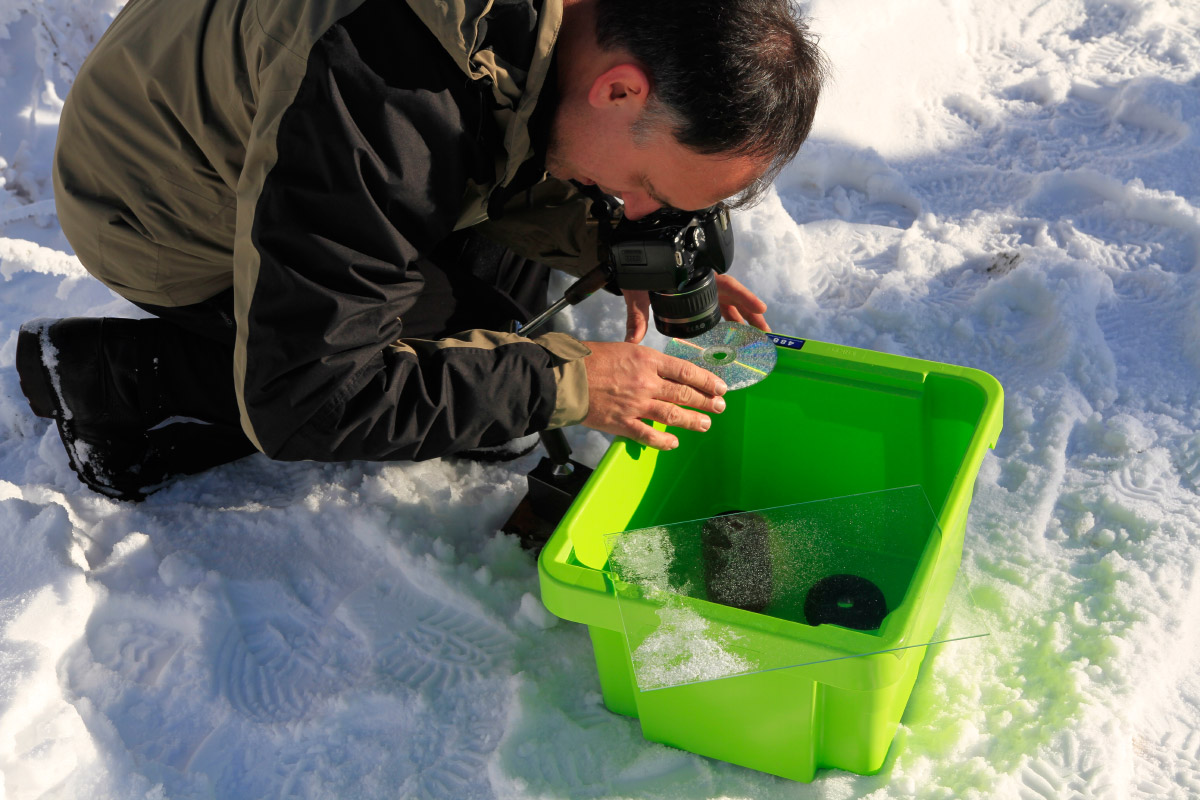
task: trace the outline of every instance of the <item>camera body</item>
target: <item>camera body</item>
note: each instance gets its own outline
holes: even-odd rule
[[[625,219],[610,197],[593,204],[592,214],[600,221],[600,261],[609,273],[609,286],[619,290],[645,290],[650,292],[650,303],[656,328],[665,335],[677,338],[691,338],[709,330],[720,322],[721,314],[717,297],[716,275],[727,273],[734,256],[733,232],[728,207],[720,204],[695,212],[664,210],[635,221]]]

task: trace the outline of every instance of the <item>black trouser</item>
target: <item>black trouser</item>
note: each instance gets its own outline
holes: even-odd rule
[[[544,309],[550,269],[539,262],[528,260],[478,235],[462,232],[447,239],[432,255],[416,264],[426,281],[415,305],[401,316],[403,338],[434,339],[473,328],[504,330],[514,320],[524,321]],[[202,302],[176,308],[139,303],[135,304],[170,324],[167,330],[159,323],[146,333],[155,340],[144,343],[158,361],[157,374],[161,385],[154,388],[168,417],[190,417],[211,424],[206,433],[222,440],[221,451],[230,453],[230,461],[255,451],[242,431],[233,378],[233,351],[236,333],[232,288]],[[390,343],[378,342],[381,349]]]

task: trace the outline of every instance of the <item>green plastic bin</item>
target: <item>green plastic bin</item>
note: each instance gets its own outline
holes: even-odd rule
[[[1001,428],[1003,391],[994,377],[977,370],[773,334],[779,358],[773,373],[759,384],[727,395],[728,408],[703,435],[679,430],[680,448],[664,453],[621,439],[612,445],[542,551],[538,562],[542,599],[551,613],[588,625],[604,700],[611,711],[639,718],[646,739],[795,780],[810,781],[818,768],[835,767],[866,775],[880,770],[945,604],[960,563],[966,518],[974,482],[987,448],[994,447]],[[774,642],[797,656],[793,666],[640,691],[607,550],[613,533],[699,520],[732,509],[753,511],[906,488],[921,487],[935,522],[927,539],[907,544],[912,560],[911,585],[893,590],[903,600],[878,631],[867,633],[827,624],[817,626],[714,604],[705,606],[715,621],[743,632],[753,647],[770,648]],[[880,539],[880,551],[894,546]]]

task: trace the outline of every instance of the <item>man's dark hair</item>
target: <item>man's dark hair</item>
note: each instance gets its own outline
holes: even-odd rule
[[[738,197],[734,205],[745,205],[757,199],[784,166],[794,157],[809,134],[826,69],[825,60],[798,10],[790,0],[596,0],[596,36],[602,49],[626,49],[648,70],[652,85],[649,118],[664,117],[679,143],[699,153],[763,158],[770,164],[765,174]]]

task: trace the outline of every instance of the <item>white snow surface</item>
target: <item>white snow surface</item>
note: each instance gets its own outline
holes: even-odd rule
[[[803,785],[644,741],[637,721],[604,710],[586,629],[552,617],[540,603],[533,560],[498,529],[521,497],[537,454],[504,465],[273,463],[260,456],[176,483],[137,506],[89,494],[72,475],[55,429],[26,407],[13,365],[18,326],[33,317],[139,314],[84,273],[54,217],[49,167],[59,110],[80,62],[119,8],[118,0],[0,0],[0,730],[0,799],[48,798],[827,798],[1192,798],[1200,796],[1200,268],[1200,8],[1194,0],[813,0],[806,6],[835,69],[811,139],[762,204],[737,216],[737,275],[768,301],[771,326],[782,333],[982,368],[1007,388],[1003,435],[978,476],[962,570],[1003,634],[981,647],[946,648],[928,658],[882,772],[868,778],[830,769]],[[597,296],[564,316],[582,338],[620,339],[625,327],[619,300]],[[608,443],[599,433],[571,430],[578,457],[594,464]]]

